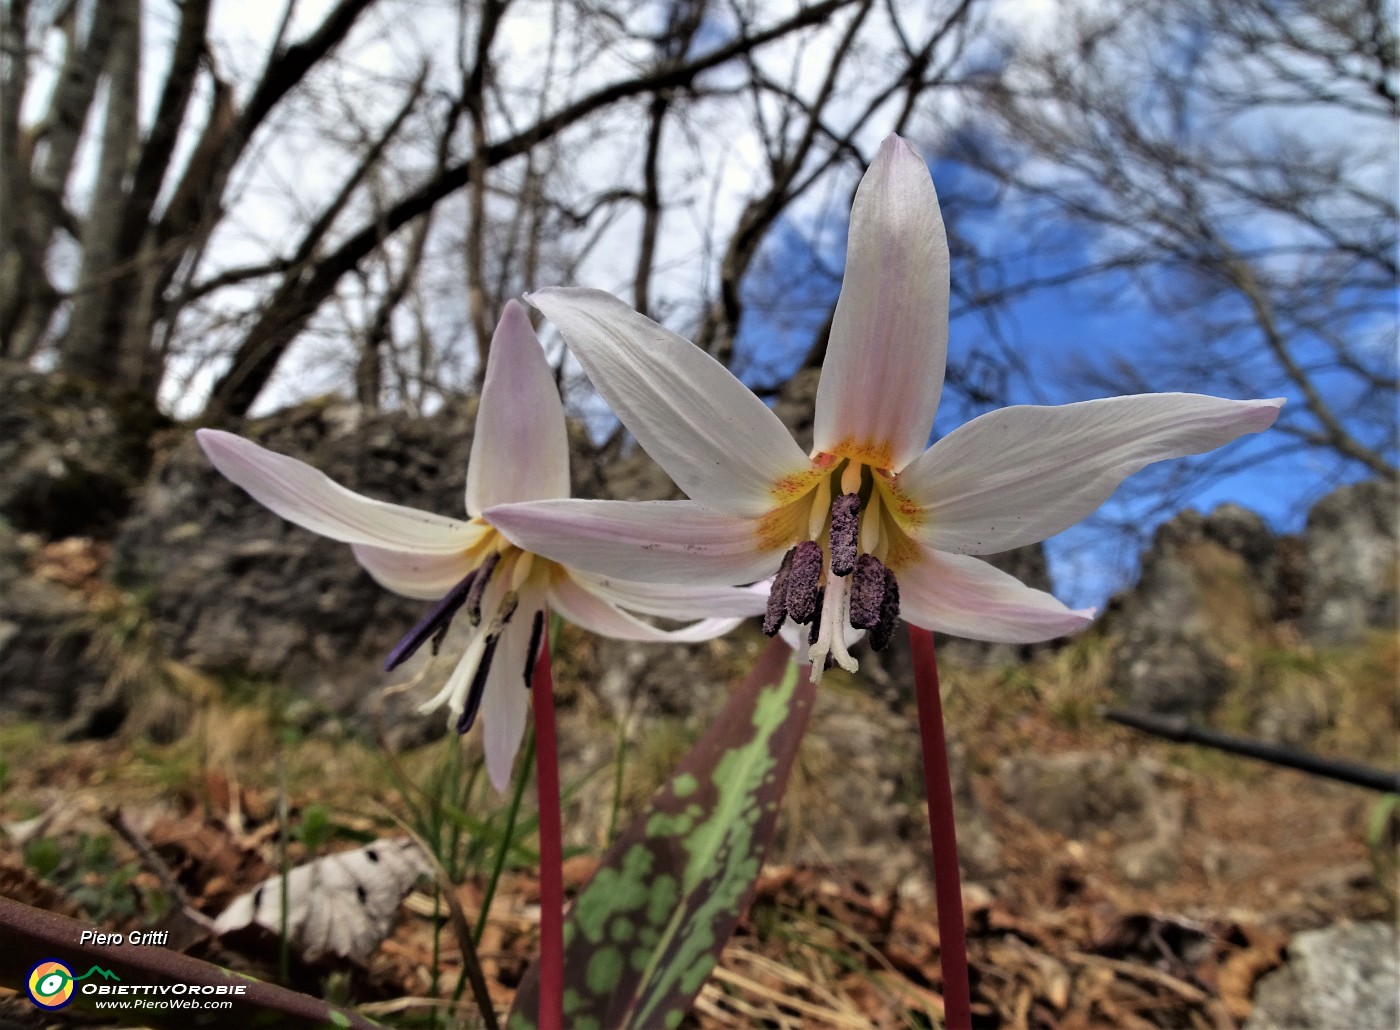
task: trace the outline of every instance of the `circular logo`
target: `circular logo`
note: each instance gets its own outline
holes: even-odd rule
[[[47,1009],[60,1009],[71,1002],[74,992],[74,977],[71,969],[63,963],[56,960],[42,960],[32,968],[27,978],[26,987],[29,998],[37,1006]]]

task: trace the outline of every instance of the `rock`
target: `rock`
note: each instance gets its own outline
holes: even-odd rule
[[[1104,621],[1104,630],[1116,636],[1114,688],[1134,707],[1158,713],[1200,716],[1214,707],[1232,685],[1231,670],[1274,625],[1280,566],[1275,539],[1259,516],[1230,503],[1205,516],[1186,510],[1159,528],[1144,559],[1138,584],[1113,600]]]
[[[742,671],[740,650],[731,639],[724,638],[691,644],[652,644],[597,638],[594,643],[595,659],[577,671],[581,680],[591,686],[615,720],[669,718],[693,725],[703,725],[722,706],[725,683]]]
[[[59,723],[58,737],[108,737],[121,728],[156,742],[170,742],[185,731],[194,713],[191,699],[177,687],[137,603],[99,579],[108,547],[90,538],[68,538],[42,546],[37,534],[16,535],[0,521],[0,704],[11,715]]]
[[[1287,965],[1261,978],[1256,987],[1253,1012],[1244,1025],[1244,1030],[1392,1030],[1400,1023],[1400,952],[1395,926],[1379,922],[1345,924],[1295,935],[1289,943]]]
[[[1397,538],[1400,534],[1400,502],[1395,481],[1378,479],[1342,487],[1320,500],[1309,513],[1304,534],[1304,598],[1302,625],[1306,638],[1319,645],[1333,645],[1355,642],[1372,629],[1395,629],[1397,618]]]
[[[919,856],[911,844],[919,826],[918,741],[910,726],[897,714],[870,698],[833,689],[821,689],[792,777],[773,852],[780,862],[844,866],[877,891],[890,888],[919,868]]]
[[[849,867],[871,889],[882,891],[927,875],[929,838],[917,732],[913,711],[895,712],[869,695],[825,688],[818,692],[816,707],[795,768],[773,852],[776,861]],[[1000,848],[985,811],[976,796],[964,749],[955,741],[949,744],[961,867],[970,881],[992,878],[1001,867]]]
[[[1008,804],[1037,824],[1073,840],[1092,841],[1105,831],[1125,842],[1115,856],[1120,872],[1133,883],[1152,884],[1175,876],[1179,865],[1177,845],[1185,819],[1185,799],[1168,785],[1165,770],[1153,761],[1117,758],[1103,753],[1071,752],[1052,756],[1024,755],[1003,760],[1000,770],[1001,787]]]
[[[1055,755],[1026,754],[1002,760],[999,778],[1006,801],[1022,815],[1044,828],[1057,832],[1071,839],[1090,839],[1098,831],[1107,829],[1128,837],[1147,837],[1156,826],[1150,814],[1156,793],[1151,770],[1140,762],[1115,758],[1103,753],[1071,752]]]
[[[19,535],[0,520],[0,705],[10,718],[23,717],[58,721],[70,718],[78,708],[80,698],[100,693],[111,669],[92,659],[93,627],[86,619],[88,610],[81,593],[28,575],[28,564],[40,548],[37,535]]]
[[[1180,844],[1186,809],[1184,797],[1178,791],[1159,794],[1149,809],[1152,826],[1151,835],[1141,840],[1132,841],[1120,847],[1114,857],[1116,867],[1126,880],[1136,885],[1148,887],[1175,879],[1179,872],[1181,863]]]
[[[148,435],[164,422],[142,405],[103,392],[97,385],[74,380],[56,372],[40,372],[21,363],[0,362],[0,516],[16,529],[54,539],[78,535],[110,536],[125,513],[149,465]]]
[[[1002,869],[1001,847],[993,829],[991,821],[976,792],[970,770],[966,747],[960,739],[949,740],[949,759],[960,866],[965,878],[975,880],[992,880]],[[922,845],[927,833],[927,818],[919,819],[919,828],[926,835],[915,843]],[[923,791],[921,782],[919,791],[921,805]]]

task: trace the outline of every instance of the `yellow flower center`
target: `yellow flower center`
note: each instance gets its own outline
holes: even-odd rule
[[[888,643],[898,618],[898,586],[893,572],[916,558],[918,550],[909,533],[922,514],[898,489],[896,478],[884,464],[872,464],[870,453],[843,447],[840,453],[814,454],[810,468],[775,485],[774,494],[779,503],[759,524],[761,546],[787,549],[782,566],[775,578],[764,623],[765,632],[775,635],[789,616],[798,624],[810,624],[809,653],[815,680],[832,662],[854,672],[858,666],[845,647],[847,628],[869,631],[872,647],[878,650]],[[876,460],[889,461],[882,452]]]

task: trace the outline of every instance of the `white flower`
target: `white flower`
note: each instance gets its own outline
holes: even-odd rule
[[[213,466],[266,507],[300,526],[351,545],[355,558],[385,588],[410,598],[438,600],[435,606],[389,655],[388,669],[404,661],[431,638],[435,649],[455,615],[462,614],[472,624],[467,648],[439,693],[422,707],[425,711],[445,704],[458,731],[466,733],[480,711],[488,771],[498,790],[507,786],[525,722],[530,680],[549,608],[589,631],[621,639],[645,641],[700,641],[720,635],[763,608],[752,591],[710,586],[672,586],[616,581],[537,556],[506,539],[481,512],[496,504],[569,496],[569,456],[563,410],[550,369],[522,305],[508,302],[493,338],[467,474],[466,522],[367,498],[347,490],[303,462],[269,451],[232,433],[204,429],[196,437]],[[674,619],[714,616],[673,631],[659,630],[622,609]]]
[[[851,626],[869,630],[876,647],[888,640],[899,615],[921,627],[992,642],[1036,642],[1071,632],[1089,623],[1093,610],[1075,611],[977,558],[1042,540],[1088,515],[1129,475],[1158,460],[1206,451],[1273,425],[1283,399],[1235,401],[1190,394],[1139,395],[1048,407],[1015,405],[980,416],[925,450],[943,384],[948,330],[949,265],[946,239],[933,185],[923,159],[901,138],[887,138],[857,191],[850,221],[847,263],[816,399],[814,451],[804,455],[776,416],[731,373],[698,348],[598,290],[548,289],[527,297],[556,324],[594,384],[629,430],[692,499],[680,502],[548,501],[489,509],[488,518],[519,545],[596,572],[649,581],[749,583],[777,573],[764,629],[775,633],[786,617],[811,625],[810,659],[817,677],[829,660],[855,670],[842,631]]]

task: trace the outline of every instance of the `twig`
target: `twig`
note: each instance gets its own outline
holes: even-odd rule
[[[398,816],[389,813],[396,823],[416,844],[432,868],[435,880],[447,906],[451,925],[459,944],[463,962],[478,1009],[488,1030],[499,1030],[494,1006],[476,948],[474,937],[456,892],[456,886],[432,850],[423,839]]]
[[[1123,977],[1153,984],[1169,990],[1192,1004],[1204,1004],[1208,999],[1208,994],[1189,983],[1161,970],[1120,960],[1078,952],[1071,952],[1064,956],[1069,961],[1084,965],[1097,966],[1111,971]]]
[[[214,924],[194,908],[187,893],[172,874],[168,866],[153,849],[148,841],[126,821],[120,809],[104,808],[101,813],[102,819],[135,851],[142,862],[160,881],[167,894],[171,896],[182,909],[211,931]]]

